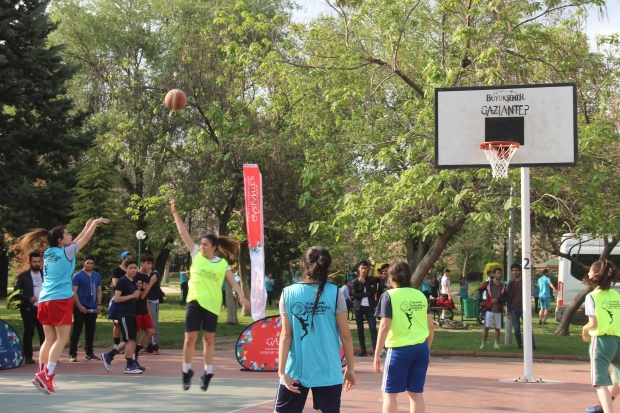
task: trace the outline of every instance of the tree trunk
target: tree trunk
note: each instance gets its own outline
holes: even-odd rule
[[[465,256],[462,272],[462,277],[467,277],[467,268],[469,255],[469,251],[468,250],[464,250]]]
[[[231,324],[238,324],[237,310],[237,306],[234,298],[233,289],[226,278],[226,297],[227,319],[226,323]]]
[[[421,236],[407,238],[405,242],[407,256],[407,260],[409,264],[413,273],[417,267],[427,253],[431,245],[431,241],[424,241]]]
[[[238,263],[238,274],[241,280],[241,286],[243,290],[244,296],[250,300],[250,294],[249,271],[247,268],[247,257],[249,257],[249,252],[248,245],[247,241],[243,241],[241,245],[240,253]],[[251,309],[246,307],[242,307],[241,316],[251,316]]]
[[[174,243],[174,237],[171,232],[166,238],[163,246],[155,260],[155,269],[158,273],[163,275],[165,273],[166,265],[170,255],[170,250],[167,245]]]
[[[439,235],[431,247],[417,266],[412,276],[412,284],[416,289],[420,286],[423,280],[444,251],[445,247],[466,221],[467,217],[463,217],[454,221],[447,227],[443,233]]]
[[[592,287],[588,286],[577,295],[563,314],[561,322],[553,334],[559,336],[568,336],[570,333],[569,329],[572,318],[574,315],[584,302],[586,297],[593,289]],[[609,241],[606,237],[604,240],[604,248],[598,260],[604,260],[608,259],[611,252],[616,246],[618,242],[617,237],[612,237]]]
[[[0,242],[0,298],[5,298],[7,295],[8,282],[9,268],[9,254],[8,247],[3,238]],[[4,236],[1,233],[0,236]]]

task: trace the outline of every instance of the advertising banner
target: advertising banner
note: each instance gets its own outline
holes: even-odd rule
[[[265,317],[265,310],[267,298],[267,294],[264,286],[265,268],[264,245],[263,206],[262,181],[262,176],[257,165],[253,164],[244,164],[243,170],[244,180],[245,204],[246,226],[251,267],[251,292],[250,296],[251,306],[251,315],[254,320],[259,320]]]
[[[0,370],[18,368],[24,361],[24,355],[22,342],[15,330],[10,325],[4,321],[0,319]]]

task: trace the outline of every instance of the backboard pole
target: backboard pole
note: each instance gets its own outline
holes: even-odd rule
[[[506,277],[507,281],[509,282],[513,280],[512,274],[511,267],[514,261],[514,249],[515,227],[515,222],[516,220],[514,206],[510,210],[510,224],[508,242],[507,262]],[[508,317],[506,321],[505,334],[505,344],[508,345],[512,343],[512,320]],[[510,190],[511,206],[512,204],[512,200],[514,196],[514,189],[512,184]]]
[[[521,167],[521,210],[522,232],[522,292],[523,326],[524,375],[518,381],[536,383],[533,373],[532,313],[531,296],[531,271],[532,267],[531,250],[530,205],[530,172],[529,167]]]

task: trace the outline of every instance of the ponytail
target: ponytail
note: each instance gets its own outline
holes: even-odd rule
[[[233,259],[239,254],[240,248],[240,243],[236,240],[230,237],[224,236],[216,236],[213,234],[208,234],[201,237],[201,239],[208,239],[212,245],[217,247],[217,250],[221,251],[226,255]]]
[[[20,240],[22,250],[25,252],[30,252],[33,248],[33,244],[38,243],[45,243],[44,239],[46,238],[47,244],[51,247],[58,247],[58,240],[64,237],[65,229],[63,226],[58,226],[49,231],[41,228],[35,229],[28,233],[22,236]]]
[[[303,261],[304,277],[310,281],[318,284],[315,300],[313,307],[312,316],[315,312],[321,295],[327,282],[329,268],[331,265],[332,259],[328,250],[319,246],[313,246],[304,252]]]

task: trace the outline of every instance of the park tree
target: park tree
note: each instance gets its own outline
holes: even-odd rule
[[[0,297],[5,296],[7,289],[9,254],[9,237],[20,236],[30,228],[37,227],[49,228],[67,223],[73,197],[71,190],[75,184],[75,171],[72,167],[91,143],[92,133],[82,127],[87,117],[86,111],[76,109],[72,100],[67,95],[68,83],[74,75],[76,67],[66,64],[61,55],[62,45],[48,45],[48,36],[56,29],[45,12],[49,1],[11,1],[3,1],[0,7],[0,143],[0,179],[2,183],[0,206]]]
[[[300,86],[310,93],[319,88],[330,105],[323,117],[337,122],[325,139],[336,141],[338,163],[348,165],[344,175],[329,174],[338,170],[325,168],[334,157],[332,146],[315,155],[318,162],[306,165],[306,174],[312,176],[302,201],[329,204],[336,213],[313,227],[322,232],[335,232],[352,227],[359,238],[370,237],[384,242],[405,241],[408,258],[414,272],[412,283],[418,285],[444,251],[450,241],[468,220],[484,225],[497,219],[509,197],[510,183],[491,179],[489,170],[438,171],[434,169],[434,87],[445,87],[576,81],[584,94],[594,93],[590,86],[599,68],[597,56],[589,51],[582,20],[585,7],[599,2],[564,2],[534,3],[523,1],[505,3],[389,1],[365,2],[332,1],[333,14],[298,27],[292,36],[296,39],[282,57],[283,64],[295,68]],[[333,180],[342,182],[344,191],[339,194],[325,191]],[[517,176],[511,173],[511,182],[517,183]]]

